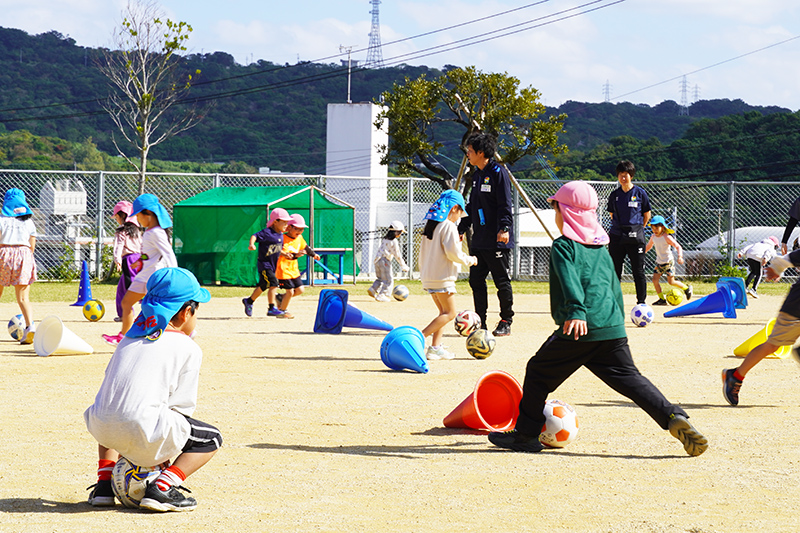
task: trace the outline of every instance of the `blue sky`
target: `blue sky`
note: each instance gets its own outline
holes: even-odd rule
[[[384,60],[440,67],[447,64],[462,66],[473,65],[486,72],[507,72],[540,91],[543,102],[554,107],[568,100],[600,102],[605,99],[604,85],[608,84],[611,101],[656,104],[668,99],[681,102],[681,78],[686,75],[687,99],[739,98],[753,105],[776,105],[800,110],[800,3],[796,0],[595,0],[546,0],[520,10],[534,1],[472,0],[383,0],[379,8]],[[340,45],[353,47],[355,59],[365,60],[371,21],[369,0],[242,1],[160,0],[160,4],[171,19],[189,22],[194,30],[187,46],[194,52],[227,51],[241,64],[260,59],[281,63],[320,60],[337,63]],[[106,46],[126,2],[117,0],[0,0],[0,26],[21,29],[33,34],[54,30],[70,36],[83,46]],[[553,13],[566,12],[562,16],[592,9],[596,10],[495,39],[499,29],[536,20],[553,21]],[[473,37],[489,32],[475,44],[420,58],[424,49]],[[456,25],[462,26],[394,44],[389,43]],[[513,9],[517,11],[472,24],[461,24]],[[578,11],[565,11],[588,3]],[[536,25],[534,21],[516,29]]]

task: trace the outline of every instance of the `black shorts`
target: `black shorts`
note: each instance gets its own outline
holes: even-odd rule
[[[283,279],[279,280],[279,284],[280,288],[284,289],[289,290],[301,287],[304,285],[300,276],[296,278],[288,279]]]
[[[212,452],[218,449],[222,446],[222,439],[221,434],[218,429],[211,425],[189,417],[185,417],[190,424],[191,432],[189,437],[181,452],[188,453],[205,453]]]
[[[272,269],[263,268],[259,270],[259,281],[257,286],[263,291],[267,290],[270,287],[278,287],[279,283],[275,273]]]

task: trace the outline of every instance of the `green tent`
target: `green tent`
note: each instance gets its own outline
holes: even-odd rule
[[[256,262],[257,252],[248,250],[250,236],[266,227],[269,212],[276,207],[284,208],[291,214],[301,213],[309,227],[302,235],[312,248],[344,250],[344,274],[353,275],[356,268],[353,251],[355,242],[354,229],[354,208],[314,186],[296,187],[284,186],[280,187],[219,187],[198,194],[174,205],[174,248],[179,265],[192,271],[202,284],[224,284],[254,286],[257,282]],[[306,267],[306,257],[299,259],[301,273]],[[331,265],[333,270],[338,272],[338,266]]]

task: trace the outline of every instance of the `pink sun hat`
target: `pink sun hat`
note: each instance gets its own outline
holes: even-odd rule
[[[552,196],[547,200],[557,202],[564,222],[562,232],[563,236],[586,245],[604,245],[609,243],[609,236],[598,222],[596,212],[598,201],[596,192],[589,184],[579,181],[572,181],[565,184]]]
[[[298,228],[306,228],[308,227],[305,222],[304,217],[300,214],[294,214],[290,216],[289,224]]]
[[[137,218],[131,214],[133,210],[133,205],[130,201],[121,200],[114,206],[113,211],[113,216],[120,212],[121,212],[127,216],[125,222],[131,222],[138,226],[139,224]]]
[[[289,214],[285,209],[281,208],[276,208],[271,211],[269,219],[267,226],[272,226],[273,223],[278,220],[281,220],[289,222],[291,218]]]

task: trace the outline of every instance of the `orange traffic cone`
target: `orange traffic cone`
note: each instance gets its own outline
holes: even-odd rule
[[[482,376],[478,381],[473,392],[444,419],[444,426],[450,428],[467,428],[494,431],[503,431],[514,428],[519,414],[519,403],[522,397],[522,389],[518,382],[510,375],[501,371],[492,371]]]

